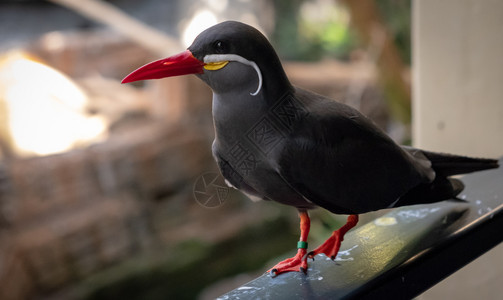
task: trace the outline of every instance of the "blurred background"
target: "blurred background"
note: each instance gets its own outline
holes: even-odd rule
[[[355,107],[371,118],[399,143],[429,145],[431,150],[449,150],[460,154],[501,155],[501,137],[491,137],[500,147],[485,147],[483,139],[470,154],[462,147],[449,148],[428,140],[413,124],[430,123],[438,134],[435,141],[444,140],[443,134],[457,125],[443,114],[432,121],[435,104],[427,112],[418,107],[412,119],[411,100],[411,17],[413,10],[428,12],[427,7],[404,0],[362,1],[336,0],[195,0],[183,1],[142,0],[53,0],[47,1],[11,0],[0,3],[0,299],[211,299],[260,275],[277,261],[291,255],[298,239],[298,219],[296,209],[269,202],[253,203],[238,192],[224,187],[211,154],[213,131],[211,112],[211,90],[193,76],[187,76],[123,85],[119,81],[133,70],[146,63],[178,52],[189,46],[196,35],[207,27],[228,19],[240,20],[256,27],[268,37],[276,49],[292,82]],[[321,243],[344,219],[316,209],[313,213],[311,245]],[[503,107],[485,104],[491,115],[485,114],[493,133],[502,129]],[[474,18],[482,13],[470,4]],[[201,183],[215,178],[216,182],[209,187]],[[498,22],[487,25],[496,32]],[[491,76],[501,79],[501,72]]]

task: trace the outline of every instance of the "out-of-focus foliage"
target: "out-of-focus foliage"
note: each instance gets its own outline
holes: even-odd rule
[[[360,45],[357,36],[352,30],[350,17],[345,7],[334,0],[274,0],[276,24],[272,40],[281,57],[288,60],[300,60],[307,61],[318,60],[324,57],[331,57],[343,60],[348,59],[352,50],[356,49]],[[392,36],[403,60],[406,64],[410,64],[411,51],[410,38],[410,27],[411,5],[410,0],[383,0],[376,2],[383,20]]]
[[[351,29],[349,24],[350,18],[345,8],[338,5],[332,1],[308,1],[301,6],[300,15],[300,33],[306,44],[311,45],[311,50],[315,56],[321,57],[326,56],[334,57],[340,59],[347,59],[351,50],[355,48],[357,42],[354,34]]]
[[[400,53],[402,59],[406,64],[410,64],[411,60],[411,0],[381,0],[375,2],[378,8],[383,20],[387,27]]]
[[[330,0],[297,0],[293,1],[279,0],[274,0],[275,12],[275,31],[272,37],[273,42],[280,55],[283,59],[309,61],[318,60],[325,56],[334,57],[340,59],[347,59],[351,50],[355,48],[356,44],[356,39],[349,27],[349,17],[345,8]]]
[[[304,0],[274,0],[275,22],[275,27],[272,36],[272,42],[281,58],[289,60],[300,60],[301,57],[305,57],[305,54],[309,51],[300,41],[298,23],[298,13],[300,6]]]

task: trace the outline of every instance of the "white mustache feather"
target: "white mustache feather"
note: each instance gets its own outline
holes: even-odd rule
[[[250,95],[255,96],[259,93],[262,87],[262,75],[260,69],[256,63],[252,61],[248,60],[241,56],[234,54],[209,54],[211,55],[206,55],[203,60],[204,60],[204,63],[209,63],[227,61],[234,61],[250,66],[254,68],[258,76],[259,83],[256,91],[252,93],[250,93]]]

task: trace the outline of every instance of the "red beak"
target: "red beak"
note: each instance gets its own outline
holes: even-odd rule
[[[122,80],[122,83],[127,83],[142,80],[153,79],[190,74],[202,73],[204,72],[203,67],[205,63],[195,58],[189,50],[183,52],[164,59],[161,59],[147,64],[139,68],[128,75]]]

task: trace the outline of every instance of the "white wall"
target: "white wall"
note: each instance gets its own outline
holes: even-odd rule
[[[415,146],[426,149],[461,154],[496,158],[503,156],[503,0],[413,0],[413,138]],[[417,299],[501,299],[503,291],[503,245],[500,245],[451,276],[422,295]]]
[[[426,149],[479,156],[500,157],[503,153],[503,0],[414,0],[413,5],[413,139],[415,145]]]

